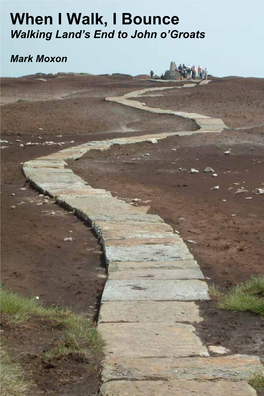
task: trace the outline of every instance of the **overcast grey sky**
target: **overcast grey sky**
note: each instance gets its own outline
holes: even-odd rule
[[[264,1],[146,1],[44,1],[40,0],[30,1],[10,1],[1,1],[1,76],[19,76],[41,72],[46,73],[69,72],[86,72],[96,74],[120,72],[135,75],[148,72],[152,69],[158,74],[164,72],[169,66],[170,61],[200,65],[208,68],[209,72],[216,76],[236,75],[241,76],[264,77],[264,53],[263,49],[264,35]],[[206,33],[205,39],[175,39],[171,38],[141,39],[120,39],[116,37],[112,39],[57,39],[53,37],[50,41],[43,39],[11,39],[10,29],[42,31],[52,31],[54,36],[57,29],[61,32],[85,30],[93,33],[95,29],[101,29],[106,31],[119,30],[126,31],[131,35],[136,30],[143,31],[147,30],[160,32],[171,30],[194,32],[198,30]],[[180,21],[178,25],[160,26],[122,26],[120,22],[117,26],[112,26],[112,15],[115,11],[119,19],[122,13],[130,13],[134,15],[166,15],[170,16],[177,15]],[[64,15],[74,12],[87,15],[95,11],[104,16],[104,20],[108,22],[108,26],[104,28],[92,26],[70,26],[65,19],[61,26],[57,26],[57,16],[60,11]],[[27,12],[34,16],[52,15],[54,21],[53,25],[12,25],[10,16],[10,12],[17,13]],[[68,56],[68,63],[10,63],[11,54],[23,56],[42,54],[49,56]]]

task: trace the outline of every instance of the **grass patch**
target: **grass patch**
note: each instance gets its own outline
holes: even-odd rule
[[[61,357],[75,351],[82,352],[89,351],[89,353],[94,355],[102,353],[103,347],[103,342],[99,334],[92,324],[90,320],[84,317],[76,315],[70,309],[62,309],[58,307],[50,308],[46,308],[34,298],[25,298],[18,295],[3,288],[2,287],[0,294],[0,302],[1,312],[7,315],[10,322],[23,322],[27,320],[33,315],[44,317],[53,321],[55,327],[60,329],[63,334],[60,341],[54,350],[46,352],[44,355],[49,358],[54,357]]]
[[[18,98],[17,103],[25,103],[29,101],[24,99],[23,99],[19,99]]]
[[[25,376],[22,367],[18,364],[13,362],[13,361],[7,352],[6,352],[1,345],[0,349],[1,367],[0,377],[1,381],[1,396],[15,396],[19,395],[22,396],[27,395],[31,385],[30,381],[25,379]]]
[[[259,391],[263,391],[264,389],[264,375],[260,374],[256,374],[251,378],[253,379],[250,379],[249,383],[255,390]]]
[[[27,320],[29,316],[34,314],[40,316],[50,316],[56,314],[57,311],[53,308],[46,308],[41,304],[34,298],[25,298],[18,295],[5,289],[6,288],[1,288],[0,295],[0,304],[1,312],[7,314],[11,317],[12,321],[23,321]]]
[[[216,286],[210,287],[210,292],[212,299],[218,301],[218,306],[223,309],[235,311],[248,311],[260,315],[264,315],[264,277],[253,277],[245,282],[231,289],[229,292],[225,293],[221,292]]]
[[[59,358],[73,352],[88,352],[93,355],[101,354],[103,351],[103,342],[100,335],[95,328],[92,327],[90,321],[85,318],[68,313],[59,318],[56,318],[57,324],[65,329],[65,333],[57,347],[50,351],[44,353],[42,357],[51,358]]]

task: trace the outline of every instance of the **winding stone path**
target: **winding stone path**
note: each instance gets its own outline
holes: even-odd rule
[[[209,299],[208,288],[200,269],[184,242],[159,216],[146,214],[146,208],[134,207],[113,197],[110,192],[100,189],[93,189],[89,184],[65,167],[67,159],[77,159],[90,150],[106,150],[116,144],[130,144],[155,139],[159,140],[174,135],[214,132],[221,132],[225,126],[222,120],[207,117],[197,114],[150,108],[130,98],[139,97],[153,91],[160,91],[168,88],[144,89],[121,97],[105,99],[124,105],[159,114],[167,114],[194,119],[199,127],[198,131],[156,134],[137,137],[129,137],[88,143],[27,162],[22,166],[26,177],[41,191],[54,197],[58,203],[76,212],[83,219],[91,224],[102,244],[109,276],[103,293],[98,328],[105,342],[105,361],[102,375],[103,383],[101,393],[105,396],[145,395],[204,396],[254,396],[257,392],[246,382],[255,373],[264,373],[259,357],[237,355],[221,357],[210,357],[209,351],[202,343],[195,331],[195,324],[202,321],[196,301]]]

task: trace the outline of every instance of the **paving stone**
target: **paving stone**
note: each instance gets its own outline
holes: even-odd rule
[[[199,267],[193,268],[169,268],[171,269],[163,268],[151,268],[136,269],[128,271],[120,270],[122,271],[110,271],[108,279],[111,280],[123,279],[132,280],[140,279],[167,280],[172,280],[205,279]]]
[[[106,358],[120,358],[124,357],[128,358],[139,357],[176,357],[199,356],[210,356],[205,346],[203,346],[199,337],[195,334],[195,330],[193,326],[185,324],[143,323],[99,323],[98,329],[105,342],[105,347],[104,349]]]
[[[108,280],[105,286],[101,301],[178,301],[176,300],[185,301],[206,300],[210,299],[207,285],[204,281],[196,280]]]
[[[105,248],[105,254],[107,262],[115,261],[131,261],[135,262],[140,261],[172,261],[176,259],[191,259],[193,256],[189,252],[189,251],[184,243],[180,244],[181,245],[175,244],[173,246],[160,244],[152,245],[143,245],[128,247],[114,247],[110,246]]]
[[[129,280],[144,279],[167,280],[171,280],[194,279],[204,279],[204,276],[199,268],[193,268],[175,269],[142,269],[131,271],[122,271],[110,272],[108,279],[111,280],[115,280],[119,279],[120,280],[125,279]]]
[[[232,355],[224,357],[206,357],[178,358],[174,359],[170,358],[136,358],[130,359],[126,358],[108,359],[104,362],[102,376],[103,381],[129,379],[137,380],[166,379],[207,380],[217,380],[221,379],[230,380],[248,380],[252,378],[255,373],[262,375],[264,374],[264,370],[259,358],[255,356],[237,355]]]
[[[95,196],[96,196],[100,195],[106,197],[111,197],[111,193],[105,190],[98,189],[94,189],[89,186],[86,186],[86,187],[82,189],[60,190],[57,192],[58,200],[64,201],[69,200],[72,198]]]
[[[158,381],[118,381],[108,382],[101,387],[101,392],[102,396],[171,396],[238,396],[257,396],[256,391],[248,384],[244,381],[239,382],[223,381],[187,381],[182,380],[162,381],[156,380]]]
[[[133,323],[137,322],[142,323],[167,323],[173,324],[179,322],[201,322],[203,320],[199,314],[199,308],[194,302],[162,301],[157,302],[149,301],[131,301],[125,302],[123,301],[115,302],[105,302],[101,305],[99,319],[99,323],[110,322],[126,322]]]
[[[139,225],[138,223],[122,224],[107,222],[102,222],[98,221],[95,225],[95,230],[97,234],[104,238],[105,241],[109,239],[117,239],[130,238],[128,237],[135,238],[141,238],[151,237],[151,236],[155,237],[155,235],[167,236],[167,234],[172,237],[172,228],[168,225],[164,223],[145,223],[141,222]]]
[[[53,196],[56,196],[58,191],[62,190],[80,189],[84,188],[86,184],[82,183],[70,183],[60,182],[48,183],[40,182],[36,183],[34,180],[34,184],[38,186],[43,192],[47,192]]]
[[[104,239],[104,246],[108,247],[112,246],[129,247],[133,246],[146,245],[151,245],[156,244],[168,246],[168,245],[183,244],[183,241],[175,234],[171,234],[170,236],[160,237],[153,237],[145,238],[141,237],[137,238],[133,238],[113,239],[105,241]]]
[[[178,269],[195,268],[199,268],[198,264],[197,263],[194,259],[190,260],[179,260],[159,262],[149,261],[151,262],[113,262],[109,263],[108,270],[109,274],[118,271],[130,271],[130,272],[139,270],[140,269],[160,269],[165,270]]]
[[[156,215],[145,214],[145,215],[134,213],[125,215],[116,215],[112,213],[107,213],[104,215],[90,216],[91,220],[92,221],[96,223],[97,222],[105,222],[109,221],[111,223],[119,223],[124,224],[124,226],[135,223],[135,222],[142,223],[163,223],[164,221],[163,219]],[[95,227],[96,229],[96,224]]]

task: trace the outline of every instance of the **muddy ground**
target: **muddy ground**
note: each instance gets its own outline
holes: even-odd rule
[[[216,79],[207,86],[170,90],[161,97],[145,97],[140,99],[150,106],[189,111],[222,118],[231,129],[219,134],[196,135],[188,137],[172,137],[157,144],[145,143],[127,146],[116,146],[103,153],[91,152],[69,165],[93,186],[108,189],[115,195],[128,201],[138,197],[142,204],[150,206],[149,213],[157,213],[186,239],[196,242],[188,245],[209,281],[226,289],[254,275],[263,274],[264,197],[253,193],[256,188],[264,188],[263,170],[264,152],[263,79],[226,78]],[[40,81],[32,76],[19,79],[2,79],[2,139],[8,141],[2,151],[2,282],[7,288],[27,296],[39,296],[41,301],[48,305],[65,305],[92,318],[96,312],[105,280],[101,249],[92,231],[87,226],[52,202],[44,204],[44,198],[28,186],[21,170],[21,164],[26,161],[71,146],[89,141],[154,132],[163,132],[197,129],[192,121],[170,116],[158,116],[104,101],[105,96],[120,95],[134,90],[158,85],[145,80],[121,76],[62,76],[45,77],[48,81]],[[76,362],[76,356],[64,364],[53,361],[54,366],[46,370],[40,358],[41,348],[45,348],[49,330],[43,338],[38,324],[27,333],[7,328],[3,322],[4,333],[9,334],[8,345],[13,351],[24,337],[29,337],[38,348],[32,348],[29,354],[30,366],[23,357],[28,349],[28,342],[21,342],[19,353],[24,365],[32,371],[36,387],[33,394],[72,395],[96,394],[100,384],[100,367],[92,375],[87,362]],[[264,321],[260,317],[245,313],[232,313],[218,310],[212,301],[200,304],[205,321],[197,328],[206,345],[222,345],[230,348],[231,352],[264,355]],[[203,172],[205,167],[212,167],[218,177]],[[242,194],[234,194],[242,186],[248,191]],[[73,236],[73,242],[63,242],[64,237]],[[61,388],[61,381],[67,382],[67,392]],[[191,167],[200,171],[196,174],[189,174]],[[62,381],[56,370],[66,376]],[[27,142],[39,143],[34,146],[26,146]],[[218,184],[220,190],[210,190]],[[231,155],[223,154],[231,148]]]

